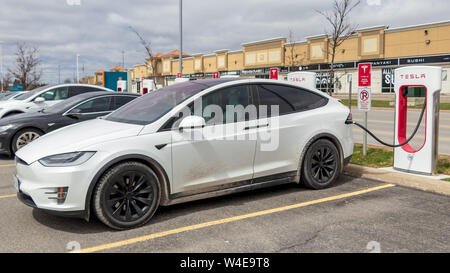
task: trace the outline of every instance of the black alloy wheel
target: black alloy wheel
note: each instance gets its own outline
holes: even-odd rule
[[[132,228],[143,225],[150,220],[159,205],[160,193],[159,181],[155,173],[149,168],[143,164],[136,162],[125,162],[114,167],[103,176],[96,188],[94,195],[94,207],[97,217],[103,222],[109,226],[116,229],[123,229]]]
[[[306,154],[305,157],[302,170],[302,179],[304,184],[308,187],[314,189],[322,189],[328,187],[333,184],[339,175],[341,164],[340,155],[338,150],[334,144],[330,141],[325,139],[321,139],[311,145]]]

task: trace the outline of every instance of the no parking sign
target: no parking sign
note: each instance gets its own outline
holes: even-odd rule
[[[364,112],[369,112],[371,109],[371,88],[363,87],[364,88],[359,88],[358,97],[358,107],[359,111]]]

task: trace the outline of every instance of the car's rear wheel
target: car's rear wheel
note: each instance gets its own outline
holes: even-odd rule
[[[94,212],[100,221],[112,228],[120,230],[141,226],[147,223],[151,218],[155,212],[159,204],[160,196],[160,185],[157,176],[150,168],[143,164],[138,162],[126,162],[115,166],[108,171],[102,177],[94,190],[93,205]]]
[[[37,129],[33,128],[27,128],[22,130],[21,130],[15,134],[13,138],[11,147],[14,154],[21,148],[27,145],[36,139],[43,135],[43,132]]]
[[[341,165],[340,154],[338,148],[331,141],[324,139],[320,139],[311,145],[306,153],[302,167],[302,182],[306,187],[314,189],[322,189],[331,186],[337,179],[340,173]]]

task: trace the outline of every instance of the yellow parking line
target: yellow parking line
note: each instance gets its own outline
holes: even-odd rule
[[[379,186],[357,191],[324,198],[306,202],[265,210],[247,214],[217,220],[179,228],[137,237],[130,239],[83,249],[76,251],[72,251],[72,253],[89,253],[101,251],[124,246],[138,243],[179,233],[200,229],[207,227],[223,224],[256,217],[294,209],[321,203],[345,198],[359,195],[395,186],[394,184],[386,184]]]
[[[11,195],[6,195],[0,196],[0,199],[3,199],[15,197],[18,195],[16,194],[9,194]]]
[[[7,164],[3,165],[0,165],[0,167],[14,167],[17,165],[13,164]]]

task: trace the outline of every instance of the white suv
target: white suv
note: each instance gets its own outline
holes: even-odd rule
[[[36,112],[58,103],[68,98],[85,92],[106,91],[112,91],[112,90],[93,85],[75,84],[60,84],[56,85],[49,85],[37,88],[33,90],[24,92],[10,100],[0,102],[0,118],[2,118],[16,114],[31,112]]]
[[[114,229],[125,229],[142,225],[149,221],[157,207],[290,182],[301,183],[310,188],[321,189],[332,185],[352,156],[353,146],[351,125],[345,124],[350,117],[348,108],[336,100],[317,90],[308,90],[291,83],[267,80],[246,80],[221,79],[184,82],[154,91],[125,105],[103,119],[97,119],[70,126],[45,135],[16,152],[17,174],[14,180],[19,199],[30,206],[63,215],[78,216],[89,219],[91,206],[98,219]]]

